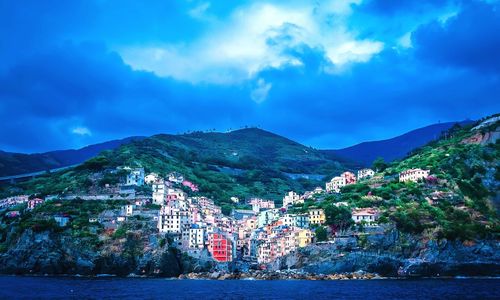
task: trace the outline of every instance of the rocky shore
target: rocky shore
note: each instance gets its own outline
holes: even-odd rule
[[[365,272],[361,271],[348,273],[330,274],[315,274],[293,270],[281,271],[273,271],[251,270],[248,272],[243,273],[223,272],[206,272],[181,274],[178,279],[197,279],[220,280],[359,280],[382,279],[378,274]]]

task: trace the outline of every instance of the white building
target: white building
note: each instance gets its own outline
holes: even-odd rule
[[[358,180],[365,178],[369,178],[373,177],[375,173],[372,169],[366,168],[358,170],[357,175]]]
[[[283,207],[286,207],[290,205],[296,205],[294,204],[304,203],[304,199],[301,199],[301,198],[298,194],[293,191],[290,191],[283,199]]]
[[[149,173],[151,174],[146,175],[144,179],[145,183],[150,185],[159,180],[160,178],[158,174],[154,173]]]
[[[133,211],[134,205],[130,204],[127,205],[123,207],[126,217],[127,216],[131,216],[133,215]]]
[[[352,218],[355,223],[362,223],[360,222],[370,223],[374,222],[378,219],[379,215],[379,211],[377,209],[369,208],[365,208],[361,209],[354,209],[352,212]]]
[[[430,170],[423,170],[418,168],[416,169],[412,169],[406,170],[400,173],[399,176],[399,181],[402,182],[406,182],[411,181],[416,182],[421,179],[424,179],[428,177],[430,173]]]
[[[158,222],[158,230],[162,233],[180,234],[185,226],[189,224],[189,220],[188,213],[186,210],[169,206],[162,206],[159,217]]]
[[[158,180],[160,181],[155,181],[152,185],[153,195],[152,193],[152,198],[153,204],[159,205],[163,205],[165,201],[166,197],[166,185],[163,180]]]
[[[333,192],[338,193],[340,192],[340,188],[346,185],[346,181],[345,177],[339,176],[335,176],[337,177],[334,177],[330,180],[331,181],[326,183],[326,191],[329,192]]]
[[[205,239],[204,238],[204,229],[199,226],[195,224],[193,224],[189,230],[189,243],[188,247],[191,249],[200,249],[204,248]]]

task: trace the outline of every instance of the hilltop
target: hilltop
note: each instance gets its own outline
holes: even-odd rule
[[[4,193],[19,192],[50,194],[98,192],[107,184],[118,184],[120,179],[109,172],[121,166],[142,167],[147,173],[152,172],[164,175],[174,171],[181,173],[189,180],[196,183],[200,189],[200,193],[214,198],[217,203],[230,203],[229,199],[233,196],[244,198],[252,196],[262,196],[278,200],[289,190],[303,191],[322,184],[322,180],[354,165],[346,160],[336,159],[317,150],[264,130],[253,128],[247,128],[226,133],[208,132],[197,132],[179,135],[162,134],[143,139],[130,141],[113,150],[105,151],[75,168],[47,175],[13,186],[3,186]]]
[[[73,165],[81,163],[97,155],[104,150],[114,149],[129,142],[142,139],[144,137],[129,137],[124,139],[114,140],[91,145],[78,149],[60,150],[41,153],[28,154],[0,151],[0,176],[5,176],[29,173],[40,171],[45,171]]]
[[[401,159],[405,157],[415,149],[423,146],[432,141],[440,139],[441,135],[456,124],[465,125],[473,123],[473,121],[464,121],[460,122],[454,122],[440,123],[413,130],[404,134],[385,140],[365,142],[345,148],[334,150],[323,150],[327,153],[355,161],[366,166],[370,166],[375,159],[381,157],[388,162]]]

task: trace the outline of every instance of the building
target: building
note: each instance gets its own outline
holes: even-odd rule
[[[300,229],[302,230],[298,230],[295,235],[296,237],[296,243],[297,247],[304,247],[311,243],[312,241],[313,234],[312,234],[311,230],[307,229]]]
[[[379,215],[379,211],[377,209],[373,208],[364,208],[360,209],[354,209],[352,212],[352,218],[355,223],[362,223],[360,222],[370,223],[374,222],[378,219]]]
[[[165,201],[166,197],[166,185],[164,181],[162,180],[157,180],[152,184],[152,188],[153,192],[152,197],[153,204],[159,205],[163,205]]]
[[[184,179],[183,175],[177,172],[170,172],[172,173],[168,174],[168,181],[179,184],[183,182],[184,180]]]
[[[428,177],[430,173],[430,170],[424,170],[417,168],[416,169],[412,169],[406,170],[400,173],[399,176],[399,181],[402,182],[407,182],[409,181],[416,182],[419,180],[424,179]]]
[[[35,198],[30,200],[29,200],[27,204],[27,208],[28,210],[32,210],[37,206],[43,203],[44,201],[44,200],[39,198]]]
[[[275,207],[275,205],[274,201],[270,200],[266,200],[258,198],[251,198],[249,202],[249,204],[252,206],[252,210],[257,213],[261,210],[264,209],[274,209]]]
[[[287,207],[288,206],[297,204],[302,203],[304,203],[304,199],[301,199],[301,198],[298,194],[293,191],[290,191],[283,199],[283,207]]]
[[[355,184],[357,180],[355,174],[351,172],[345,172],[341,174],[341,177],[344,177],[346,182],[346,185],[353,184]]]
[[[230,216],[236,220],[240,220],[251,217],[255,216],[255,212],[252,210],[245,210],[233,209]]]
[[[181,234],[183,230],[189,223],[189,218],[187,210],[182,209],[178,207],[168,205],[166,206],[162,206],[159,217],[158,222],[158,226],[159,232],[163,233],[176,234]]]
[[[326,221],[326,217],[325,213],[323,209],[310,209],[308,213],[309,213],[309,220],[310,224],[318,224],[318,225],[322,224]]]
[[[127,176],[127,181],[126,185],[130,186],[131,185],[140,186],[144,185],[144,169],[142,168],[136,168],[134,169],[130,169],[130,171],[128,175]]]
[[[133,214],[134,205],[130,204],[129,204],[125,206],[124,205],[123,210],[125,214],[125,216],[132,216]]]
[[[56,222],[60,227],[64,227],[68,224],[70,220],[69,216],[65,215],[56,215],[55,214],[54,219]]]
[[[370,178],[374,176],[375,172],[371,169],[367,168],[362,169],[358,170],[357,174],[357,178],[358,180],[366,178]]]
[[[326,183],[326,190],[327,192],[331,192],[340,193],[340,189],[345,186],[347,185],[356,183],[356,177],[354,173],[349,172],[345,172],[338,176],[334,177],[330,180],[331,181]]]
[[[258,228],[263,227],[272,223],[278,220],[279,218],[279,210],[277,209],[271,209],[269,210],[261,211],[258,215],[258,219],[257,217],[258,223]]]
[[[209,236],[209,244],[208,249],[214,260],[221,262],[228,262],[232,261],[232,241],[228,238],[227,238],[225,234],[221,233],[210,233]]]
[[[331,181],[326,183],[326,190],[327,192],[331,192],[340,193],[340,188],[346,185],[346,181],[344,177],[338,176],[335,177],[334,177],[330,180]]]
[[[144,182],[149,185],[150,185],[159,180],[160,178],[158,174],[154,173],[149,173],[151,174],[146,175],[144,179]]]
[[[191,249],[200,249],[204,248],[205,243],[204,236],[204,229],[198,225],[196,224],[192,224],[189,230],[189,242],[188,247]]]

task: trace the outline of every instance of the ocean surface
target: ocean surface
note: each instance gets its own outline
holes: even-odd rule
[[[0,276],[0,299],[198,299],[202,300],[213,299],[332,299],[438,299],[442,300],[453,299],[500,299],[500,279],[440,279],[394,280],[389,279],[377,280],[319,281],[254,281],[250,280],[228,281],[194,280],[145,279],[137,278],[97,278],[93,279],[73,277],[28,277]]]

